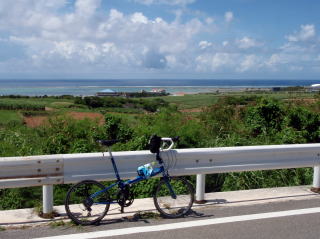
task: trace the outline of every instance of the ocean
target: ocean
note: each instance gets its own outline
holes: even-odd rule
[[[142,90],[149,91],[155,88],[165,89],[167,92],[172,94],[180,92],[189,93],[195,93],[214,92],[219,89],[259,88],[281,87],[294,86],[309,86],[312,84],[320,83],[320,80],[251,80],[188,80],[135,80],[131,79],[125,80],[98,80],[94,79],[80,80],[46,80],[35,80],[25,79],[11,80],[0,80],[0,95],[24,95],[31,96],[54,95],[74,95],[79,96],[94,95],[99,91],[106,89],[110,89],[115,91],[128,92],[138,92]]]

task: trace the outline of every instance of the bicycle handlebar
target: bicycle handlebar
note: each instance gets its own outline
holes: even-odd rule
[[[171,150],[175,143],[176,142],[179,140],[179,136],[172,138],[165,137],[160,139],[162,140],[160,141],[166,142],[170,142],[170,144],[168,148],[161,148],[162,151],[166,151]]]

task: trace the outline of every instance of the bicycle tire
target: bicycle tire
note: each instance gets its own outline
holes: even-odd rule
[[[104,189],[104,185],[96,181],[92,180],[84,180],[74,185],[68,190],[67,195],[65,201],[65,209],[68,216],[75,224],[80,225],[90,225],[99,223],[104,217],[107,213],[109,209],[110,205],[109,203],[103,204],[99,204],[102,202],[108,202],[110,199],[109,194],[106,192],[100,194],[93,198],[88,197],[94,193]]]
[[[160,180],[159,184],[157,186],[153,197],[155,206],[161,215],[166,218],[176,218],[181,217],[189,213],[193,204],[194,200],[194,189],[191,183],[183,178],[173,177],[168,180],[170,184],[177,197],[176,199],[172,198],[167,183],[165,179]]]

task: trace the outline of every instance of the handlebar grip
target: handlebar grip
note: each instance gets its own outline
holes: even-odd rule
[[[178,142],[180,138],[180,136],[175,136],[177,137],[172,138],[173,142]]]

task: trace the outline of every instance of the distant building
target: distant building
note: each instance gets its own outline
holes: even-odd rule
[[[96,93],[97,96],[120,96],[120,93],[114,91],[110,89],[106,89],[102,90]]]
[[[281,87],[273,87],[272,90],[273,92],[277,92],[281,91]]]
[[[166,91],[162,89],[155,91],[148,91],[142,90],[139,92],[116,92],[110,89],[105,89],[96,93],[96,96],[105,97],[109,96],[110,97],[120,96],[123,97],[147,97],[162,96],[169,95]]]
[[[155,88],[150,91],[151,92],[153,93],[166,94],[166,90],[164,89],[159,89]]]
[[[314,84],[310,86],[310,90],[313,91],[320,91],[320,84]]]

